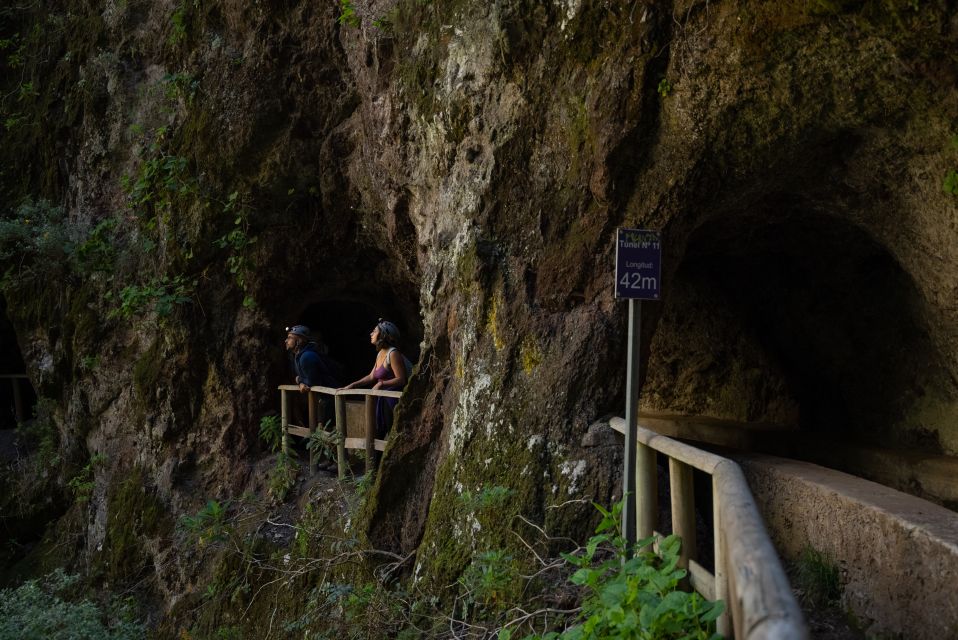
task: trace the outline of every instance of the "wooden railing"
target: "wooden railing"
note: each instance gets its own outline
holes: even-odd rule
[[[346,449],[365,450],[366,472],[371,471],[376,452],[385,450],[386,440],[375,439],[376,423],[376,397],[401,398],[401,391],[362,389],[338,389],[321,386],[310,386],[307,401],[308,413],[306,426],[291,424],[290,394],[297,396],[301,394],[298,385],[280,385],[281,399],[281,421],[283,437],[282,445],[284,453],[288,452],[289,443],[288,439],[289,435],[308,438],[321,429],[320,420],[330,416],[321,416],[319,401],[321,395],[334,397],[334,414],[337,437],[337,458],[338,474],[341,479],[345,476],[347,468]],[[363,399],[361,437],[350,437],[349,428],[354,421],[348,417],[352,412],[354,420],[357,412],[349,410],[353,407],[359,408],[359,403],[351,403],[346,400],[351,397]],[[309,469],[313,469],[315,465],[315,452],[310,448]]]
[[[26,411],[23,401],[23,397],[20,382],[22,380],[28,380],[27,374],[0,374],[0,379],[9,379],[12,385],[14,405],[15,418],[18,424],[25,422],[27,418]]]
[[[735,462],[650,431],[640,425],[638,429],[636,518],[638,540],[654,534],[658,512],[656,451],[668,457],[671,495],[672,532],[682,538],[681,565],[688,570],[691,587],[710,600],[720,599],[726,602],[726,612],[718,621],[718,633],[744,640],[808,640],[808,631],[778,556],[765,530],[763,522],[741,469]],[[712,476],[714,572],[710,572],[696,561],[697,553],[695,527],[693,468]],[[625,434],[626,420],[614,417],[610,422],[613,429]]]

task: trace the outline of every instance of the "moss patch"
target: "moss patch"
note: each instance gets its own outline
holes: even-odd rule
[[[112,486],[108,498],[108,519],[101,567],[106,577],[112,582],[125,582],[138,580],[148,567],[149,559],[143,548],[143,538],[167,535],[173,530],[164,507],[147,483],[148,477],[144,470],[137,468],[123,481]]]
[[[152,400],[155,396],[155,388],[163,377],[163,362],[161,357],[163,337],[157,337],[144,354],[136,362],[133,373],[133,380],[137,393],[138,398],[144,405]]]

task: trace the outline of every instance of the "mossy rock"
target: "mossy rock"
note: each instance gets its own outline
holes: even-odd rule
[[[158,498],[154,488],[149,487],[147,473],[142,468],[134,468],[125,480],[112,485],[107,500],[108,518],[101,562],[104,575],[112,582],[126,583],[140,579],[151,561],[143,546],[143,539],[149,537],[163,537],[172,534],[172,524],[165,507]]]

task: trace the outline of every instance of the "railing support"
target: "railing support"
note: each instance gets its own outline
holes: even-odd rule
[[[311,391],[308,394],[308,427],[310,434],[310,438],[316,432],[317,426],[317,395]],[[315,454],[313,448],[307,443],[309,451],[309,472],[312,473],[315,468]]]
[[[731,637],[730,610],[726,557],[723,531],[724,525],[721,514],[722,508],[722,501],[718,476],[713,474],[712,481],[713,515],[714,596],[716,600],[723,600],[726,604],[726,609],[716,621],[716,631],[724,637]]]
[[[289,416],[289,401],[287,391],[281,389],[281,417],[282,439],[282,451],[284,454],[288,454],[289,443],[288,428],[289,424],[288,420]]]
[[[657,500],[657,473],[656,452],[650,447],[642,443],[637,443],[636,460],[637,503],[636,516],[637,520],[636,525],[638,541],[652,536],[657,524],[658,505]]]
[[[336,425],[339,437],[337,447],[337,459],[338,475],[339,479],[344,479],[346,470],[346,454],[345,439],[347,435],[347,427],[345,405],[345,398],[342,396],[336,396],[334,400]]]
[[[679,564],[684,569],[689,570],[689,560],[695,560],[697,555],[694,496],[693,471],[692,467],[674,458],[669,458],[672,531],[682,539]]]
[[[376,397],[368,394],[365,399],[365,449],[366,455],[365,472],[368,474],[374,470],[375,462],[375,445],[374,445],[376,426]]]

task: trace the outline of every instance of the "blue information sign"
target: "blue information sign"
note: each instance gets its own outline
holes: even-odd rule
[[[661,270],[661,254],[660,235],[658,231],[639,229],[618,229],[616,251],[615,297],[631,299],[658,300],[660,296]]]

